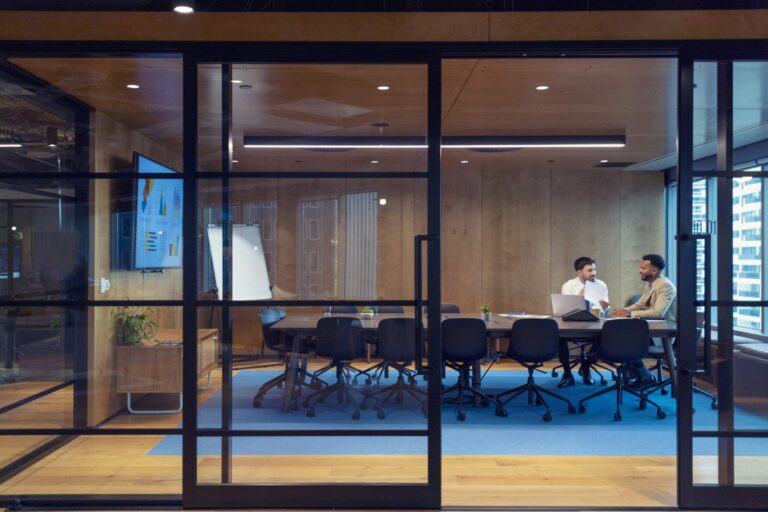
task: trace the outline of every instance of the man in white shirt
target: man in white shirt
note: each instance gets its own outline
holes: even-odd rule
[[[576,272],[576,277],[564,283],[561,288],[561,293],[569,295],[584,295],[587,281],[596,285],[603,290],[601,294],[606,300],[601,300],[596,304],[591,303],[587,304],[585,298],[585,306],[589,309],[600,307],[602,311],[609,306],[608,301],[608,291],[607,286],[603,281],[596,278],[597,268],[595,260],[589,257],[582,256],[576,259],[574,263],[574,268]],[[568,345],[568,340],[560,339],[559,356],[560,363],[563,365],[564,373],[558,386],[562,388],[574,385],[574,380],[570,366],[570,351]],[[582,363],[579,372],[582,377],[584,383],[589,385],[593,384],[588,364]]]

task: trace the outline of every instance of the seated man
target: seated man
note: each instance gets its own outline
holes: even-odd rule
[[[576,259],[574,263],[574,268],[576,272],[576,277],[564,283],[561,288],[561,293],[569,295],[584,295],[587,280],[591,282],[603,289],[603,294],[607,300],[608,294],[607,286],[603,281],[596,278],[597,269],[595,260],[589,257],[582,257]],[[567,340],[561,338],[559,348],[559,360],[563,367],[564,373],[562,378],[558,385],[561,388],[574,385],[574,380],[570,366],[570,353]],[[585,384],[593,384],[588,364],[582,364],[579,370]],[[588,309],[599,307],[602,309],[608,308],[608,302],[600,300],[599,304],[589,304]]]
[[[638,301],[624,309],[621,308],[614,310],[614,316],[618,317],[656,319],[664,319],[670,321],[675,321],[675,312],[674,303],[676,295],[676,289],[673,283],[661,274],[666,265],[664,259],[658,254],[647,254],[642,257],[639,273],[641,280],[648,283]],[[642,386],[656,380],[642,362],[638,361],[632,365],[636,368],[637,378],[634,383]]]

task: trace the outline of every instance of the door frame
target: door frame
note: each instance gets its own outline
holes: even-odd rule
[[[193,364],[184,367],[183,448],[183,507],[195,508],[237,507],[300,508],[439,508],[441,503],[440,372],[440,342],[439,329],[429,336],[429,364],[422,368],[428,388],[426,429],[331,430],[321,428],[299,431],[300,436],[423,436],[427,438],[427,484],[309,484],[287,485],[261,484],[231,484],[232,437],[298,435],[294,432],[232,430],[231,406],[232,400],[232,330],[230,308],[248,306],[318,306],[354,303],[349,301],[296,300],[231,301],[231,259],[224,250],[223,300],[200,300],[197,296],[197,195],[199,180],[220,180],[222,191],[222,227],[226,234],[231,223],[229,196],[230,177],[258,179],[302,178],[321,179],[353,178],[358,179],[425,179],[427,186],[427,283],[428,321],[434,325],[440,324],[440,152],[441,60],[422,52],[339,52],[321,56],[257,46],[250,51],[193,51],[184,53],[184,198],[185,204],[184,231],[184,360],[197,361],[197,344],[194,339],[197,325],[197,311],[199,306],[219,306],[222,312],[220,334],[222,361],[222,428],[197,428],[197,378]],[[232,138],[231,123],[233,106],[230,85],[232,65],[244,62],[287,64],[424,64],[427,83],[427,172],[366,173],[356,172],[240,172],[230,175]],[[221,172],[198,171],[197,152],[198,122],[198,65],[213,63],[222,65],[222,95]],[[197,481],[197,443],[201,437],[222,438],[221,484],[202,484]],[[419,302],[416,297],[398,300],[365,302],[374,305],[392,304],[414,306]],[[222,238],[224,249],[232,242],[225,233]]]
[[[677,230],[679,377],[677,429],[678,441],[678,501],[681,508],[717,508],[760,509],[768,500],[768,485],[734,485],[734,438],[768,438],[768,430],[740,430],[735,428],[733,418],[734,395],[733,380],[733,306],[768,307],[768,301],[734,301],[732,293],[733,280],[732,235],[732,180],[741,176],[768,177],[768,172],[742,172],[733,170],[733,63],[737,60],[765,60],[764,43],[758,46],[705,48],[693,47],[681,52],[678,62],[678,117]],[[718,332],[717,392],[719,405],[718,429],[713,431],[693,430],[693,380],[696,375],[709,372],[712,362],[705,362],[703,369],[697,360],[698,328],[696,321],[696,307],[704,307],[710,318],[712,308],[717,308]],[[717,150],[715,171],[693,171],[694,63],[698,61],[717,61]],[[713,297],[708,286],[705,300],[696,300],[696,243],[699,238],[711,244],[710,235],[694,233],[692,213],[693,200],[692,191],[694,178],[715,178],[717,197],[717,214],[718,234],[715,247],[710,245],[709,252],[717,254],[717,269],[706,269],[705,274],[716,273],[716,291]],[[718,439],[718,484],[696,485],[693,479],[693,440],[706,438]]]

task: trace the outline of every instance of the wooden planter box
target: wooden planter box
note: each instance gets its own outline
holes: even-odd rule
[[[157,345],[154,341],[144,345],[128,346],[117,346],[115,367],[117,376],[116,389],[118,393],[182,393],[183,361],[181,341],[182,333],[181,329],[163,329],[157,331],[155,338],[162,343]],[[199,329],[198,336],[197,373],[199,379],[218,366],[218,333],[216,329]]]

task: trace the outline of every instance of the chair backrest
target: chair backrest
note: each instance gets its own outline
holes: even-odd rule
[[[640,360],[647,354],[649,347],[650,333],[647,321],[640,319],[618,319],[605,322],[602,329],[597,355],[608,360],[623,363]]]
[[[449,303],[442,303],[441,306],[441,313],[459,313],[461,312],[459,306],[455,304]]]
[[[404,309],[400,306],[388,306],[375,306],[373,307],[375,314],[404,314]]]
[[[443,358],[450,361],[467,362],[480,360],[487,355],[487,335],[485,322],[478,318],[450,318],[442,321],[441,325]]]
[[[552,319],[519,319],[513,322],[507,355],[512,358],[522,363],[532,363],[548,361],[556,356],[558,351],[559,333],[557,322]]]
[[[279,331],[274,331],[270,329],[270,327],[288,315],[282,308],[272,307],[268,308],[265,308],[260,311],[260,317],[264,342],[269,349],[276,349],[281,344],[282,338],[281,339],[282,333]]]
[[[323,306],[323,313],[334,314],[357,314],[358,310],[356,306],[352,305],[333,305],[329,306]]]
[[[362,325],[359,319],[352,317],[344,317],[334,316],[320,318],[317,323],[314,342],[316,354],[336,360],[348,361],[365,355]]]
[[[377,330],[377,355],[386,361],[411,363],[415,357],[415,319],[404,317],[402,318],[390,318],[381,320],[378,325]]]

